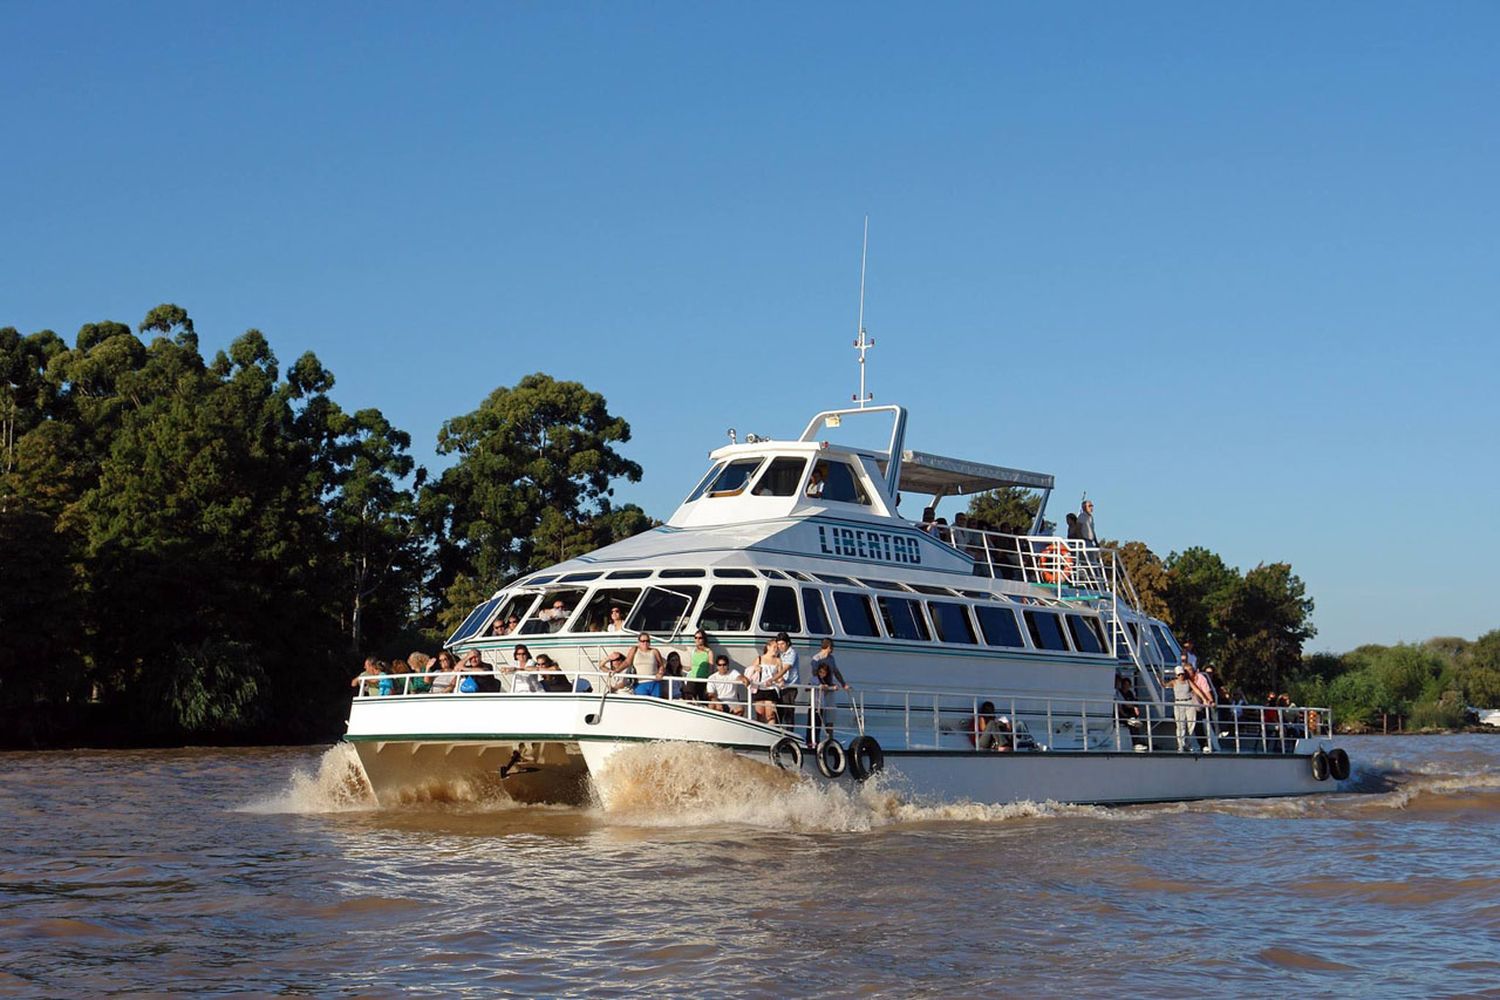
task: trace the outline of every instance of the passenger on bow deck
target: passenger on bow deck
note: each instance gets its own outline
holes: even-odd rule
[[[462,676],[459,682],[459,691],[467,693],[477,692],[496,693],[504,691],[499,678],[477,650],[470,650],[465,655],[458,668]]]
[[[685,697],[690,700],[707,700],[707,690],[703,681],[712,671],[713,654],[708,644],[707,634],[701,629],[694,634],[694,646],[689,655],[692,680],[685,685],[684,692]]]
[[[512,692],[534,692],[540,689],[534,670],[531,653],[525,644],[517,644],[513,650],[514,665],[502,664],[499,669],[503,684],[507,684]]]
[[[603,683],[607,685],[609,692],[626,692],[634,688],[636,678],[634,668],[628,665],[623,653],[617,651],[606,656],[599,665],[604,674]]]
[[[660,695],[675,700],[683,698],[683,683],[684,669],[679,651],[673,650],[666,653],[662,684],[664,689]]]
[[[458,679],[455,672],[458,668],[458,664],[449,650],[443,648],[430,668],[434,675],[431,682],[431,689],[433,693],[451,693],[456,689]]]
[[[383,672],[380,666],[380,661],[374,657],[367,657],[364,662],[362,672],[354,677],[349,685],[353,688],[360,688],[363,695],[368,696],[376,695],[380,693],[379,687],[382,682]]]
[[[433,659],[426,654],[416,650],[406,658],[407,662],[411,669],[411,675],[408,681],[408,692],[414,694],[428,693],[431,689],[432,679],[429,675]]]
[[[791,643],[788,633],[781,631],[775,639],[775,649],[779,662],[778,669],[772,680],[772,685],[776,690],[781,707],[778,714],[783,725],[789,725],[795,720],[795,710],[799,695],[800,673],[797,654]]]
[[[715,672],[710,674],[706,682],[709,705],[713,709],[740,716],[744,715],[743,700],[739,693],[739,687],[745,683],[745,677],[737,671],[731,669],[729,657],[720,653],[715,660]]]
[[[744,675],[750,694],[751,705],[757,719],[768,724],[775,724],[777,720],[778,693],[772,685],[773,679],[782,666],[780,658],[776,651],[777,643],[773,640],[766,643],[760,656],[745,670]]]
[[[411,693],[409,686],[411,671],[406,661],[401,658],[395,658],[389,662],[389,672],[391,679],[392,694],[404,694]]]
[[[540,673],[539,686],[541,691],[552,693],[565,693],[571,691],[571,685],[566,675],[561,672],[557,663],[545,654],[539,654],[534,662]]]
[[[636,644],[623,654],[637,680],[634,687],[634,693],[642,695],[659,697],[662,693],[662,678],[664,677],[665,661],[661,653],[652,647],[650,634],[642,633],[637,638]]]

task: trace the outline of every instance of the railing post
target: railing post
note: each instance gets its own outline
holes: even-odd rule
[[[1053,748],[1055,741],[1053,726],[1052,699],[1048,698],[1046,702],[1047,745],[1049,751]]]

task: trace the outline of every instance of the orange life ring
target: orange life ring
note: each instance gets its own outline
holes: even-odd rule
[[[1067,544],[1063,542],[1053,542],[1046,547],[1038,558],[1038,567],[1041,578],[1048,583],[1061,583],[1067,580],[1073,566],[1073,557]]]

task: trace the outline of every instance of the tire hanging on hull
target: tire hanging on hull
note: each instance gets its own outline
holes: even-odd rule
[[[883,752],[877,740],[867,735],[861,735],[851,742],[847,752],[848,768],[851,775],[858,781],[863,782],[883,769],[884,763]]]
[[[771,763],[779,769],[786,770],[801,771],[803,756],[802,748],[799,742],[791,737],[782,737],[768,750]]]

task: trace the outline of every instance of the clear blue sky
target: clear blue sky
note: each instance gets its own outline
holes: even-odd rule
[[[72,334],[84,321],[137,321],[159,301],[184,305],[211,351],[254,325],[286,362],[312,348],[336,374],[343,406],[379,406],[413,435],[416,458],[429,464],[439,423],[536,369],[585,382],[631,422],[645,481],[618,494],[666,517],[728,428],[791,436],[813,411],[850,398],[861,217],[872,216],[867,318],[876,401],[909,405],[913,447],[1056,473],[1064,504],[1089,490],[1104,535],[1146,540],[1160,554],[1202,543],[1241,567],[1288,559],[1317,599],[1318,649],[1500,628],[1495,391],[1500,196],[1500,6],[1490,3],[931,5],[743,4],[136,4],[0,2],[0,324]]]

